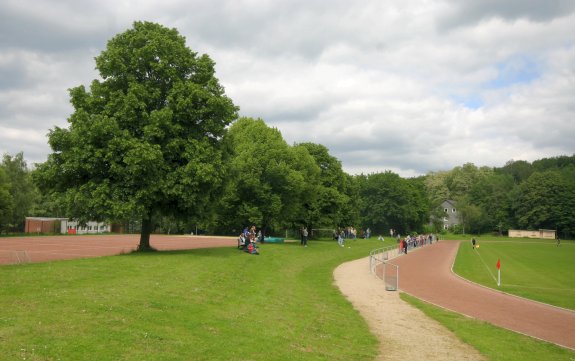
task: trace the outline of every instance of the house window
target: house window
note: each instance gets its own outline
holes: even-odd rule
[[[456,211],[456,210],[454,207],[452,210],[452,213],[455,213]]]
[[[444,208],[444,212],[447,213],[448,211],[448,209],[446,208]]]
[[[444,228],[446,231],[449,227],[448,224],[444,224]]]

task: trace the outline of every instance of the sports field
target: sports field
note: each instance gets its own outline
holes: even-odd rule
[[[575,310],[575,241],[563,241],[559,247],[553,240],[536,240],[528,239],[485,241],[479,240],[479,248],[473,249],[470,242],[464,242],[460,248],[454,266],[454,271],[461,276],[474,282],[509,293],[557,306]],[[496,266],[500,260],[501,286],[497,286],[498,271]]]

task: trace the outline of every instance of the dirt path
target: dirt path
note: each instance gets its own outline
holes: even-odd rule
[[[416,297],[456,312],[489,322],[495,325],[575,350],[575,312],[516,297],[473,284],[455,275],[451,270],[452,265],[457,253],[459,242],[449,241],[444,241],[429,247],[423,248],[406,256],[394,259],[392,262],[400,266],[400,289]]]
[[[371,330],[380,340],[380,353],[377,360],[483,360],[482,356],[474,349],[458,340],[451,332],[437,322],[427,317],[420,311],[400,299],[398,292],[386,291],[383,282],[369,272],[369,257],[340,265],[334,272],[335,282],[342,292],[367,321]]]

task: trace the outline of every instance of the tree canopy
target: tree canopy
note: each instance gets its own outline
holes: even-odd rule
[[[237,109],[215,77],[214,62],[206,55],[199,56],[186,47],[185,40],[177,31],[151,22],[135,22],[132,28],[112,38],[105,49],[96,59],[96,67],[103,79],[93,81],[88,92],[82,85],[70,90],[71,102],[75,110],[68,120],[69,128],[56,128],[50,131],[49,143],[53,151],[47,162],[39,166],[41,183],[45,188],[56,189],[64,194],[69,215],[84,220],[116,220],[140,218],[142,222],[140,249],[150,249],[149,236],[153,226],[153,216],[171,214],[184,217],[199,213],[210,201],[222,178],[222,165],[220,143],[226,128],[237,116]]]
[[[420,230],[422,226],[429,218],[429,210],[424,191],[423,185],[401,178],[398,174],[388,172],[358,176],[360,197],[362,201],[360,208],[363,224],[373,227],[373,231],[384,232],[392,228],[403,234]]]
[[[262,119],[241,118],[231,126],[224,138],[226,153],[226,181],[218,206],[216,223],[219,228],[236,229],[252,224],[257,224],[265,228],[272,228],[300,221],[306,197],[310,194],[311,185],[316,185],[320,169],[314,164],[313,159],[305,149],[297,149],[288,145],[278,130],[267,126]]]
[[[33,210],[40,196],[33,180],[22,152],[12,156],[4,153],[0,169],[0,231],[10,232],[21,231],[24,227],[25,219]]]

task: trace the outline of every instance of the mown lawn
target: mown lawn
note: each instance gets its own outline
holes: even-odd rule
[[[381,247],[383,243],[372,239],[346,242],[351,248],[340,248],[334,241],[311,241],[309,247],[303,248],[296,244],[263,244],[260,256],[252,256],[232,248],[225,248],[149,254],[134,254],[102,258],[0,267],[0,359],[7,360],[373,360],[377,354],[377,340],[370,334],[366,323],[333,285],[332,274],[334,268],[345,261],[366,257],[372,249]],[[575,357],[574,353],[465,317],[440,310],[428,313],[492,360],[568,360]],[[473,253],[461,252],[464,263],[475,265]],[[492,255],[500,257],[505,253],[494,253],[483,261],[495,269]],[[482,254],[484,249],[500,249],[480,240]],[[506,257],[502,258],[502,270],[513,265]],[[479,267],[470,272],[480,274]]]
[[[545,240],[515,239],[483,240],[480,236],[477,240],[480,248],[473,250],[470,243],[463,243],[460,247],[454,267],[455,272],[465,278],[486,286],[531,299],[569,309],[575,310],[575,241],[563,241],[559,247],[555,246],[555,241]],[[497,287],[497,271],[496,264],[499,259],[501,263],[501,286]]]
[[[266,244],[261,246],[261,255],[253,256],[231,248],[226,248],[147,254],[134,254],[102,258],[0,267],[0,353],[2,360],[344,360],[372,360],[377,353],[377,340],[369,331],[366,323],[333,285],[332,272],[336,266],[346,261],[368,256],[370,250],[383,244],[375,240],[347,241],[351,248],[341,248],[333,241],[311,242],[307,249],[295,244]]]

